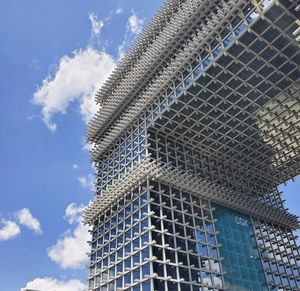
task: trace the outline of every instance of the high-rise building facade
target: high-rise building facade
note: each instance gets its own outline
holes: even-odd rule
[[[234,291],[287,290],[300,290],[300,256],[293,233],[299,226],[298,218],[288,212],[277,186],[300,174],[300,7],[298,0],[167,0],[127,54],[95,96],[101,108],[88,126],[88,139],[93,145],[91,156],[97,168],[97,187],[95,199],[87,208],[84,215],[84,222],[92,226],[92,232],[89,271],[89,290],[119,290],[144,291],[179,290],[183,291],[230,290]]]

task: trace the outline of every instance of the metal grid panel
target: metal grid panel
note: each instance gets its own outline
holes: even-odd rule
[[[91,248],[89,270],[90,268],[89,285],[89,290],[101,291],[106,290],[127,290],[133,287],[135,291],[150,290],[151,267],[150,265],[151,251],[149,246],[150,236],[150,221],[148,213],[150,211],[149,206],[149,191],[145,190],[140,187],[134,191],[128,194],[113,208],[98,216],[94,223],[92,234]]]
[[[199,195],[213,201],[264,220],[271,221],[275,224],[280,225],[292,229],[298,228],[299,224],[296,216],[289,214],[285,211],[264,203],[251,196],[246,196],[242,193],[237,192],[211,182],[168,165],[161,165],[150,159],[147,158],[142,161],[133,169],[112,185],[108,187],[106,193],[101,197],[97,197],[95,201],[88,206],[84,213],[84,223],[91,224],[96,219],[99,214],[103,213],[110,207],[114,205],[131,191],[146,180],[151,179],[155,179],[173,187],[186,191],[195,195]]]
[[[271,289],[284,290],[300,290],[300,257],[299,248],[295,242],[296,237],[288,230],[274,226],[265,222],[254,219],[255,235],[259,249],[267,282]]]
[[[225,290],[223,275],[221,264],[222,259],[219,253],[220,246],[217,242],[218,233],[214,229],[213,209],[209,201],[198,196],[190,194],[157,182],[151,182],[150,201],[152,232],[152,253],[154,257],[153,264],[154,280],[154,290],[179,290],[183,291],[200,290]]]
[[[135,77],[131,76],[120,88],[116,88],[121,91],[118,98],[113,98],[109,106],[103,108],[103,112],[97,116],[90,124],[89,129],[89,135],[92,140],[99,142],[102,135],[102,129],[98,128],[104,126],[105,132],[107,128],[104,122],[110,122],[109,118],[114,108],[117,115],[127,108],[121,107],[121,110],[117,109],[118,105],[123,103],[128,105],[125,98],[132,98],[128,96],[151,99],[155,96],[162,94],[164,89],[176,78],[179,76],[184,67],[191,60],[195,58],[196,52],[206,46],[212,40],[216,37],[216,33],[230,20],[231,16],[239,12],[246,13],[249,5],[247,0],[233,1],[219,1],[220,5],[216,5],[216,1],[205,1],[200,5],[201,1],[189,0],[186,5],[180,9],[174,17],[172,24],[166,27],[166,35],[162,34],[157,37],[161,37],[162,41],[157,40],[152,44],[154,51],[149,50],[149,56],[151,60],[156,52],[161,53],[170,44],[165,42],[171,37],[175,37],[176,43],[173,45],[177,52],[172,55],[161,65],[156,64],[156,69],[152,69],[152,71],[157,72],[152,78],[151,82],[144,88],[138,88],[137,93],[127,92],[132,86],[132,80],[140,79],[144,72],[149,66],[143,67],[148,63],[148,59],[141,59],[140,64],[141,68],[137,67],[136,72],[128,72],[129,76],[132,73]],[[192,11],[201,20],[193,30],[188,30],[195,25],[189,23]],[[215,5],[216,10],[207,11],[209,18],[202,18],[206,15],[204,13],[211,3]],[[190,33],[188,36],[180,30],[182,27]],[[165,51],[166,56],[174,50]],[[152,77],[151,71],[147,74]],[[174,36],[175,30],[177,34]],[[139,105],[144,105],[143,102]],[[166,58],[162,55],[163,59]]]

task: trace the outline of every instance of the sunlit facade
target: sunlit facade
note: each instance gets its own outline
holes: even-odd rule
[[[223,290],[241,291],[278,290],[300,290],[300,256],[293,232],[299,225],[298,218],[287,211],[277,187],[300,173],[300,5],[294,0],[206,0],[167,0],[134,45],[96,95],[96,100],[102,107],[89,124],[88,139],[93,145],[91,157],[97,168],[97,181],[95,199],[85,210],[84,222],[92,226],[92,232],[89,271],[89,290],[137,290],[141,291],[168,290],[194,291]]]

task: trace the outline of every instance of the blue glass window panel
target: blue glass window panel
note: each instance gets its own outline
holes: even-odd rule
[[[208,58],[204,59],[202,63],[203,63],[203,68],[205,69],[213,62],[207,57]]]
[[[103,251],[104,253],[108,253],[109,251],[109,246],[107,243],[104,247]]]
[[[234,39],[232,35],[231,34],[229,35],[224,39],[223,43],[225,48],[226,48],[231,45],[234,41]]]
[[[107,280],[108,275],[107,277],[107,271],[106,271],[101,274],[102,278],[102,283],[106,282]]]
[[[125,233],[125,241],[128,239],[130,239],[130,230],[127,230]]]
[[[195,78],[199,76],[201,73],[202,75],[202,70],[200,66],[196,67],[193,71],[193,74]]]
[[[205,256],[208,256],[208,251],[206,245],[200,244],[198,244],[198,249],[199,253]]]
[[[117,252],[117,256],[121,258],[123,257],[123,248],[120,248]]]
[[[188,78],[184,80],[184,84],[186,88],[187,87],[192,83],[192,78],[189,76]]]
[[[97,251],[97,257],[102,257],[102,250],[98,250],[100,251]]]
[[[110,282],[108,287],[109,291],[114,291],[115,290],[114,286],[114,282]]]
[[[131,253],[131,243],[128,243],[125,247],[125,253]]]
[[[221,56],[221,50],[219,46],[217,48],[212,51],[212,54],[214,58],[217,58],[220,54]]]
[[[142,266],[142,270],[143,278],[145,275],[149,275],[150,273],[150,264],[148,263]]]
[[[139,248],[139,238],[136,238],[133,242],[133,248],[134,250],[138,248]]]
[[[209,255],[214,257],[218,257],[218,253],[216,248],[209,246],[208,245]]]
[[[250,218],[249,216],[216,204],[212,205],[215,209],[214,216],[217,220],[215,223],[216,229],[219,233],[218,237],[218,241],[222,246],[219,251],[224,260],[222,263],[223,271],[225,271],[225,283],[230,290],[235,291],[243,290],[258,291],[268,290],[263,270],[263,266],[260,260],[257,248],[256,241],[253,239],[254,233]]]
[[[123,262],[119,263],[117,265],[117,272],[122,272],[123,268]]]
[[[149,258],[149,249],[147,246],[146,248],[142,250],[142,261],[145,261],[146,258]]]
[[[148,212],[148,204],[146,204],[142,206],[141,211],[143,215],[145,215],[143,214]]]
[[[216,245],[216,239],[214,235],[208,234],[207,233],[207,238],[209,243],[215,245]]]
[[[147,282],[143,282],[142,286],[142,290],[145,291],[150,291],[151,289],[150,281],[145,281]]]
[[[117,215],[114,215],[111,220],[113,225],[117,224],[116,223],[116,219],[117,221],[116,216]]]
[[[195,236],[196,240],[198,240],[202,242],[205,242],[206,241],[205,234],[204,232],[199,230],[195,230],[194,233],[195,231]]]
[[[136,279],[140,279],[140,268],[136,268],[133,272],[133,279],[135,280]]]
[[[129,258],[126,258],[124,262],[125,262],[125,268],[130,268],[131,266],[131,257],[127,257]]]
[[[236,27],[234,31],[235,31],[236,36],[239,36],[241,33],[245,31],[245,25],[242,23]]]
[[[134,253],[133,259],[133,263],[139,263],[140,261],[140,257],[139,252],[135,254]]]
[[[108,265],[108,258],[107,256],[104,260],[103,258],[103,267],[107,267]]]
[[[206,221],[205,224],[205,229],[210,232],[214,232],[214,227],[212,223],[213,222],[210,222]]]
[[[250,24],[255,21],[258,17],[258,12],[257,14],[254,10],[253,12],[249,14],[246,18],[247,22]]]
[[[177,88],[176,87],[175,94],[176,97],[180,95],[181,94],[181,90]]]
[[[110,257],[110,261],[111,263],[115,262],[116,257],[116,253],[115,252],[111,254]]]
[[[149,234],[150,233],[146,232],[141,236],[142,244],[144,244],[145,242],[149,242]]]
[[[124,278],[125,280],[125,284],[130,284],[131,280],[131,273],[130,272],[126,274]]]

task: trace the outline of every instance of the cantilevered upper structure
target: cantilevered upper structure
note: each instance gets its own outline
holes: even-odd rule
[[[101,108],[89,124],[88,139],[94,145],[90,155],[97,167],[97,187],[95,199],[85,210],[84,222],[93,226],[90,259],[89,290],[178,290],[182,291],[207,290],[300,290],[300,255],[292,231],[299,227],[298,217],[287,212],[277,186],[300,174],[300,2],[293,0],[167,0],[148,26],[96,95],[96,99]]]

